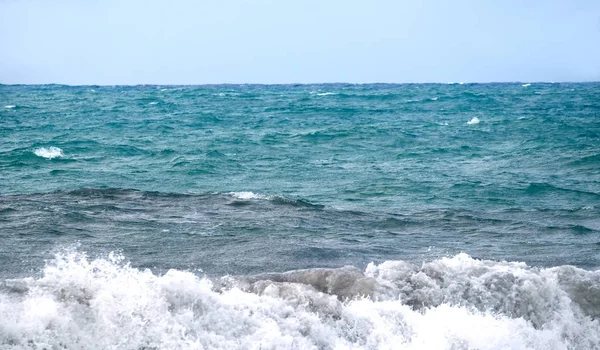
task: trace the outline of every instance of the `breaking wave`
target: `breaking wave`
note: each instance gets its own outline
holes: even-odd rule
[[[46,158],[47,159],[51,159],[65,156],[62,149],[57,147],[52,146],[50,147],[44,147],[38,148],[34,150],[34,154],[40,157]]]
[[[466,123],[469,125],[479,124],[480,122],[479,118],[478,117],[474,117],[469,121]]]
[[[5,281],[0,287],[0,341],[3,348],[134,349],[393,349],[591,349],[600,347],[600,273],[567,266],[539,269],[520,263],[477,260],[463,254],[418,265],[403,261],[388,261],[378,265],[372,263],[363,271],[351,266],[335,269],[313,269],[249,276],[227,276],[211,280],[187,271],[171,270],[162,275],[133,267],[117,254],[93,259],[76,250],[64,250],[46,264],[40,276]]]

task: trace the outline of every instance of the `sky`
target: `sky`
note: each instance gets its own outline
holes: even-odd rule
[[[219,1],[185,0],[0,0],[0,84],[38,84],[53,83],[77,85],[154,84],[289,83],[347,82],[351,83],[490,82],[515,81],[523,82],[600,81],[600,0],[425,0],[421,1],[387,0],[356,1],[352,0],[223,0]]]

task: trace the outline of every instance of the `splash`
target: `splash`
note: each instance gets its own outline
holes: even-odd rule
[[[475,260],[463,254],[417,266],[403,261],[389,261],[379,265],[370,264],[364,272],[354,268],[297,270],[285,273],[235,277],[228,276],[212,281],[185,271],[171,270],[161,276],[131,267],[121,256],[111,254],[105,258],[92,259],[77,251],[65,251],[57,255],[44,269],[41,277],[6,281],[0,288],[0,343],[5,348],[63,348],[96,349],[116,348],[135,349],[145,348],[276,349],[580,349],[600,347],[600,325],[596,319],[600,314],[600,274],[567,266],[539,270],[517,263]]]

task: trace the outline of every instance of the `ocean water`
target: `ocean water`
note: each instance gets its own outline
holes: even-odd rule
[[[0,85],[0,349],[600,349],[600,83],[499,84],[122,86]]]

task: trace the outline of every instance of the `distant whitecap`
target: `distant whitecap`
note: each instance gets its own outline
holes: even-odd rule
[[[527,84],[523,84],[522,87],[528,87],[532,85],[529,83],[525,83]]]
[[[159,103],[155,101],[154,102],[150,102],[149,105],[155,105]]]
[[[318,93],[315,95],[320,96],[336,95],[337,95],[337,93],[329,92],[325,92],[323,93]]]
[[[34,150],[34,154],[40,157],[42,157],[47,159],[51,159],[64,156],[63,150],[62,149],[57,147],[52,146],[50,147],[44,147],[38,148]]]
[[[467,122],[467,124],[472,125],[480,123],[480,121],[477,117],[473,117],[470,121]]]
[[[6,105],[5,108],[8,109],[13,109],[17,106],[13,105]]]
[[[246,200],[251,199],[268,199],[271,197],[266,195],[261,194],[257,194],[250,191],[242,191],[240,192],[230,192],[229,194],[234,197],[238,199],[242,199]]]

